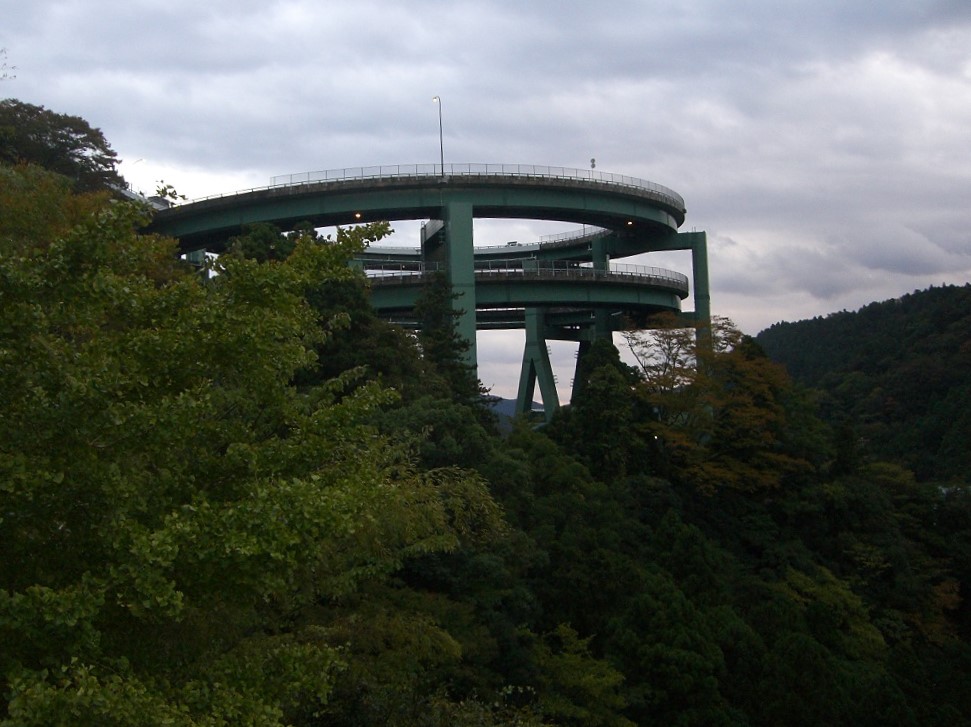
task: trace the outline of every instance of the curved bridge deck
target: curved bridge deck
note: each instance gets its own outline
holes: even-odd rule
[[[381,220],[442,219],[442,208],[454,203],[469,204],[475,218],[513,218],[560,221],[624,232],[625,243],[609,253],[621,257],[649,251],[652,239],[672,233],[684,222],[685,209],[682,197],[666,187],[628,177],[575,170],[572,175],[561,168],[520,165],[446,165],[446,174],[418,173],[423,165],[410,165],[417,173],[402,172],[403,166],[374,168],[374,174],[353,174],[341,169],[339,179],[329,178],[330,172],[308,173],[303,180],[210,197],[159,211],[151,228],[179,238],[184,252],[200,249],[219,251],[229,237],[240,234],[245,225],[268,221],[288,230],[304,222],[323,227]],[[290,175],[297,181],[306,175]]]
[[[149,230],[177,237],[184,252],[224,250],[229,241],[252,223],[271,223],[285,231],[304,226],[326,227],[367,222],[427,219],[418,248],[377,246],[361,253],[354,263],[368,271],[375,308],[394,319],[406,319],[425,278],[433,271],[445,271],[456,297],[458,332],[470,343],[469,364],[476,364],[475,332],[478,328],[525,327],[526,341],[519,397],[520,411],[526,411],[538,380],[548,416],[559,403],[545,346],[547,337],[581,341],[580,356],[593,338],[609,336],[622,317],[665,311],[681,312],[681,302],[689,295],[688,276],[664,269],[617,265],[614,260],[655,251],[691,250],[695,311],[684,317],[703,320],[709,317],[706,237],[703,233],[679,233],[686,214],[683,197],[667,187],[635,178],[596,171],[514,164],[387,165],[276,176],[270,186],[202,199],[158,212]],[[485,248],[473,244],[474,218],[527,219],[573,223],[584,230],[539,242]]]
[[[689,295],[689,285],[687,276],[664,268],[629,265],[616,265],[607,270],[560,261],[547,261],[495,260],[475,263],[475,278],[478,283],[488,283],[492,281],[558,281],[599,282],[629,285],[648,285],[668,290],[683,299]],[[440,263],[402,263],[389,261],[381,263],[369,263],[366,267],[367,275],[372,286],[421,284],[428,275],[446,272],[446,267]]]
[[[327,170],[275,176],[271,180],[271,186],[290,186],[300,184],[326,182],[339,182],[399,178],[432,178],[436,179],[457,177],[518,177],[575,181],[588,181],[645,191],[657,199],[685,212],[684,199],[675,191],[656,183],[625,175],[621,175],[592,170],[550,166],[514,164],[465,163],[441,165],[432,164],[386,165]]]

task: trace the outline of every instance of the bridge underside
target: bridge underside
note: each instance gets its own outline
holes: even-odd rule
[[[519,412],[531,411],[535,384],[539,384],[547,419],[559,404],[545,341],[566,340],[588,342],[662,311],[675,312],[702,330],[709,316],[706,233],[678,233],[685,214],[683,200],[673,191],[648,182],[590,171],[514,165],[433,166],[430,174],[415,166],[383,176],[383,167],[371,177],[333,179],[328,171],[320,178],[186,204],[159,212],[151,229],[179,238],[183,252],[224,250],[228,240],[252,223],[271,222],[285,231],[308,223],[320,227],[381,220],[427,219],[419,248],[384,248],[365,251],[354,263],[367,271],[372,280],[372,300],[377,310],[392,320],[413,325],[413,307],[424,273],[444,271],[456,296],[458,333],[470,343],[468,363],[476,365],[476,330],[524,328],[526,337],[518,400]],[[573,222],[592,232],[551,242],[477,249],[472,238],[474,218],[513,218]],[[620,270],[615,261],[629,256],[669,250],[691,250],[694,312],[681,313],[681,301],[688,296],[688,276],[654,268]]]
[[[500,270],[493,261],[473,271],[475,307],[471,317],[476,330],[524,329],[526,336],[517,400],[517,412],[524,414],[532,411],[535,391],[538,384],[547,421],[560,404],[547,346],[549,340],[580,342],[576,364],[578,373],[589,343],[599,338],[610,338],[614,331],[645,327],[651,317],[663,312],[675,312],[685,317],[688,325],[694,325],[693,314],[681,313],[681,301],[688,293],[687,280],[667,271],[655,269],[637,273],[590,267],[554,267],[540,263],[533,266],[528,258],[525,262],[504,260]],[[383,274],[371,278],[371,301],[378,312],[401,326],[416,328],[420,325],[414,315],[414,306],[423,289],[427,274],[421,263],[401,264],[396,274],[389,274],[387,259],[372,264],[371,271]]]

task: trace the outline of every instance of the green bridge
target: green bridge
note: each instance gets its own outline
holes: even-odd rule
[[[592,342],[663,311],[678,313],[688,325],[704,326],[710,315],[706,233],[678,231],[686,216],[683,198],[671,189],[641,179],[589,170],[509,164],[386,165],[275,177],[270,186],[202,199],[158,212],[151,229],[179,238],[183,252],[219,251],[248,224],[268,221],[286,230],[306,221],[321,227],[385,220],[424,220],[418,247],[371,246],[356,261],[371,279],[371,300],[378,312],[404,325],[416,325],[412,310],[427,275],[444,271],[456,295],[459,333],[470,342],[469,363],[476,365],[476,329],[524,328],[526,337],[517,403],[519,412],[529,412],[538,382],[547,419],[559,404],[546,340],[578,341],[578,367]],[[540,242],[487,247],[474,246],[473,220],[477,218],[526,219],[574,223],[583,227],[576,233],[552,237]],[[614,261],[646,253],[689,249],[692,262],[691,276],[660,268],[620,264]],[[695,311],[680,310],[692,290]]]

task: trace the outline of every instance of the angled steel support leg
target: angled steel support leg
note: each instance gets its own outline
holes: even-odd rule
[[[550,421],[554,412],[560,406],[548,353],[544,331],[545,325],[545,315],[542,309],[528,307],[525,311],[525,326],[526,340],[517,401],[517,413],[523,414],[531,411],[535,386],[538,380],[543,403],[546,422]]]

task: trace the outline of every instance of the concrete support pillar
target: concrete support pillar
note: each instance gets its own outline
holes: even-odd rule
[[[537,380],[539,383],[546,421],[550,421],[554,411],[560,406],[545,338],[545,312],[538,308],[525,308],[525,329],[526,339],[517,400],[517,413],[521,414],[528,413],[531,409]]]
[[[706,232],[701,232],[693,235],[691,248],[692,256],[693,289],[696,324],[696,339],[699,346],[711,347],[711,334],[710,321],[711,317],[709,279]]]
[[[593,339],[605,339],[612,340],[612,331],[610,317],[610,311],[605,309],[594,309]]]
[[[426,264],[429,270],[445,264],[444,221],[432,219],[422,226],[420,236],[422,262]]]
[[[206,250],[195,250],[186,253],[185,258],[187,262],[197,268],[202,268],[206,262]]]
[[[470,344],[466,356],[466,364],[477,368],[476,331],[476,305],[474,264],[473,211],[471,202],[447,202],[443,209],[443,220],[445,224],[446,254],[446,266],[449,282],[456,297],[453,304],[461,313],[457,320],[457,332]]]
[[[607,270],[609,267],[609,257],[607,251],[607,235],[601,235],[593,239],[591,246],[591,255],[594,268],[598,270]]]
[[[595,238],[591,244],[591,258],[594,269],[600,271],[609,271],[608,236],[602,235]],[[593,324],[593,339],[612,339],[609,311],[605,309],[596,309],[593,313],[594,317]],[[580,360],[589,346],[589,340],[586,347],[581,344],[578,352],[578,365]]]

